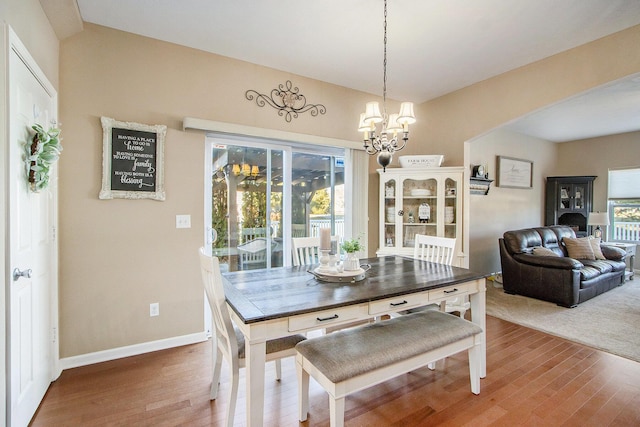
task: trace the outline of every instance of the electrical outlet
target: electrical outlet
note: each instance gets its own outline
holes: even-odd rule
[[[176,215],[176,228],[191,228],[191,219],[190,215]]]
[[[159,316],[159,303],[151,303],[150,306],[150,311],[149,313],[150,317]]]

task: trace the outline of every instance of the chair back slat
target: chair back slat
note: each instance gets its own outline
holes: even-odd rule
[[[320,237],[296,237],[292,239],[292,248],[293,266],[308,265],[319,263],[319,259],[320,253],[319,249],[320,245]]]
[[[448,265],[452,265],[455,252],[456,240],[457,239],[424,235],[420,234],[415,234],[414,258],[436,263]]]

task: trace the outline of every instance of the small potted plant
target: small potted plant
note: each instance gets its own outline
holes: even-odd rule
[[[360,238],[359,238],[345,240],[341,245],[342,250],[347,253],[347,257],[344,262],[344,271],[354,271],[360,269],[359,260],[355,253],[364,249],[364,245],[360,242]]]

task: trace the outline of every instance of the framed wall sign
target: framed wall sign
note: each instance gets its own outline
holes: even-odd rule
[[[533,169],[533,162],[526,160],[502,156],[497,156],[497,187],[532,189]]]
[[[103,132],[103,165],[102,188],[99,195],[99,199],[111,199],[116,198],[165,200],[164,179],[164,144],[166,133],[166,125],[149,125],[118,121],[105,117],[101,117]]]

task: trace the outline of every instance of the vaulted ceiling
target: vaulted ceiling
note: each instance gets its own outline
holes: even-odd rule
[[[382,94],[383,40],[383,1],[365,0],[108,0],[76,0],[84,21],[175,43],[258,64],[378,95]],[[388,97],[420,103],[633,26],[640,24],[640,0],[388,0]],[[549,108],[510,126],[512,130],[555,141],[562,141],[640,129],[640,78],[631,78]]]

